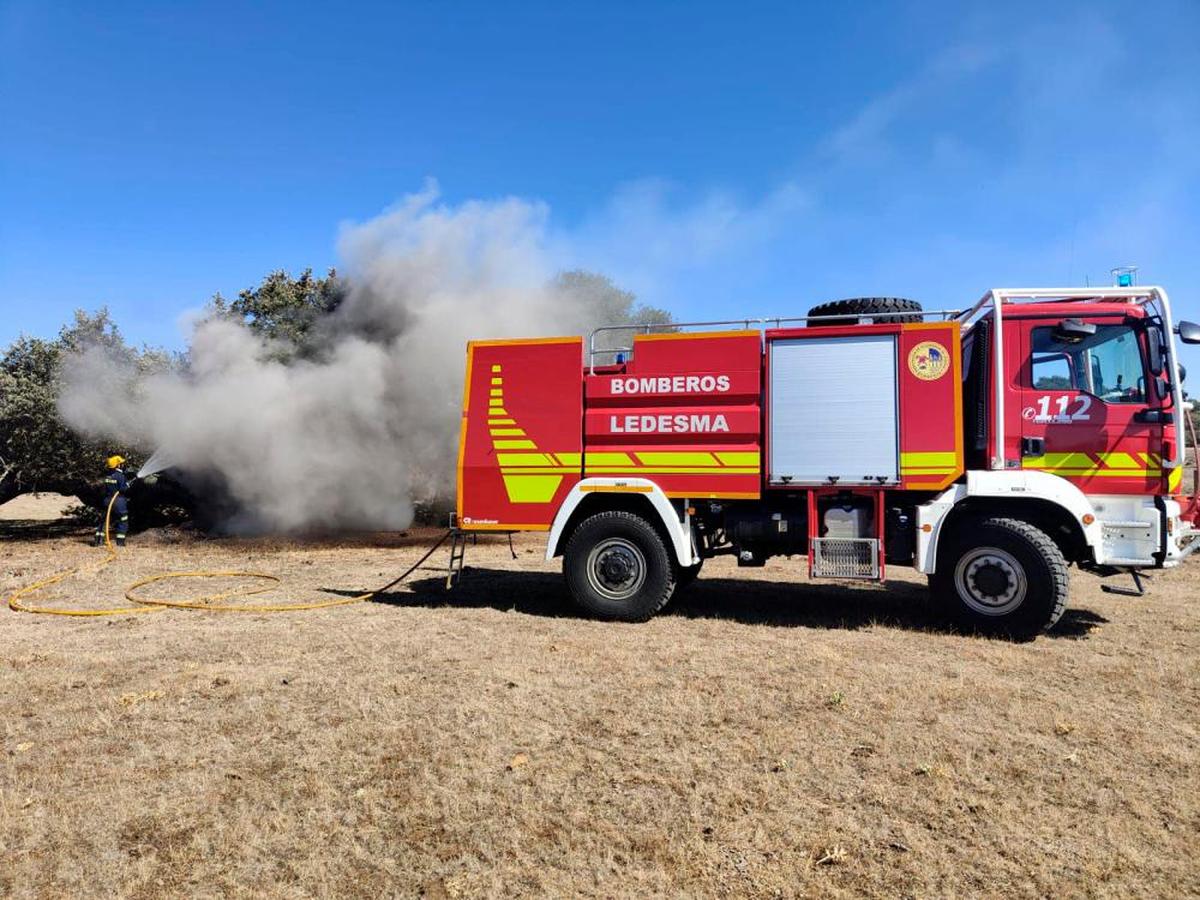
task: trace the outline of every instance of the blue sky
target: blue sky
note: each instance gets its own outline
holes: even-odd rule
[[[434,178],[446,205],[516,196],[545,208],[548,240],[566,263],[602,271],[681,318],[794,314],[830,297],[879,293],[912,296],[935,308],[972,302],[989,286],[1105,282],[1111,265],[1137,263],[1145,280],[1165,284],[1182,312],[1200,320],[1200,3],[889,4],[523,3],[98,5],[0,1],[0,345],[22,332],[52,335],[76,307],[108,306],[133,340],[181,347],[180,320],[218,290],[230,296],[271,270],[338,265],[338,235],[345,224],[370,220]]]

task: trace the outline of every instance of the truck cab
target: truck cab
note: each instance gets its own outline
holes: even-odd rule
[[[1067,292],[1065,298],[1019,297],[1004,302],[998,341],[995,316],[984,318],[964,339],[964,393],[968,471],[1048,473],[1060,481],[1059,491],[1084,495],[1097,536],[1070,548],[1072,562],[1105,570],[1176,566],[1192,546],[1197,513],[1195,484],[1184,485],[1190,403],[1185,400],[1182,369],[1175,360],[1173,335],[1164,317],[1158,288],[1143,297],[1103,296],[1112,289]],[[1190,323],[1182,323],[1181,332],[1191,337]],[[994,365],[998,352],[1004,356],[1001,366]]]

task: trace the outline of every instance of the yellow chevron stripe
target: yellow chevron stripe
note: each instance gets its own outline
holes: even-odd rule
[[[757,475],[761,472],[758,468],[682,468],[636,467],[634,468],[623,468],[589,469],[589,474],[610,476],[619,475],[634,477],[647,474],[699,474],[716,476],[721,475]],[[525,474],[578,473],[578,467],[562,465],[524,465],[517,467],[507,465],[501,467],[502,473]]]
[[[541,453],[497,453],[498,462],[501,467],[512,466],[519,467],[536,466],[553,467],[553,461],[548,455]]]
[[[607,465],[624,465],[631,466],[635,465],[633,459],[627,454],[623,452],[610,452],[588,451],[585,456],[585,464],[590,468],[594,466]]]
[[[945,467],[956,468],[958,463],[957,454],[953,451],[932,451],[928,452],[901,452],[901,467],[913,467],[926,468]]]
[[[1110,477],[1147,478],[1160,477],[1162,473],[1160,469],[1102,469],[1096,466],[1089,468],[1075,468],[1053,467],[1023,464],[1024,469],[1046,472],[1066,477],[1078,478],[1087,477]]]
[[[758,451],[717,451],[715,454],[720,462],[726,466],[758,466],[760,463],[760,455]]]
[[[1023,462],[1023,467],[1031,467],[1051,469],[1085,469],[1096,468],[1099,464],[1086,453],[1078,452],[1051,452],[1039,457],[1031,457]]]
[[[562,466],[524,466],[519,468],[505,467],[500,468],[503,474],[535,474],[566,473],[578,474],[578,470],[576,467]]]
[[[550,503],[563,479],[561,475],[530,475],[526,474],[512,475],[504,474],[503,479],[510,502],[519,503]]]
[[[589,465],[587,469],[589,474],[619,474],[626,475],[649,474],[688,474],[723,475],[757,475],[761,470],[757,467],[750,468],[736,467],[655,467],[643,466],[597,467]]]
[[[533,441],[525,439],[514,439],[510,440],[500,439],[496,439],[493,442],[496,450],[537,450],[536,444]]]
[[[710,452],[636,452],[636,456],[640,462],[647,465],[715,466],[719,465],[717,460]]]

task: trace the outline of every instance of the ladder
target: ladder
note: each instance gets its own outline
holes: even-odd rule
[[[461,576],[463,568],[467,543],[474,536],[461,530],[456,526],[451,526],[451,536],[450,556],[447,574],[446,585],[447,590],[453,589],[457,584]]]
[[[447,590],[453,589],[458,583],[463,572],[465,555],[467,544],[478,544],[478,533],[473,531],[466,531],[459,529],[452,515],[449,536],[451,541],[450,558],[447,572],[446,585]],[[511,556],[513,560],[519,559],[513,544],[513,532],[507,532],[508,543]]]

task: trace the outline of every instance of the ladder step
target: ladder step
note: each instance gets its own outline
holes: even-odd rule
[[[879,541],[875,539],[855,538],[812,538],[813,552],[812,577],[878,580],[880,575],[879,556]]]
[[[468,536],[458,529],[454,528],[451,535],[450,557],[447,574],[446,585],[447,590],[454,588],[458,582],[462,572],[465,558],[465,552]]]

